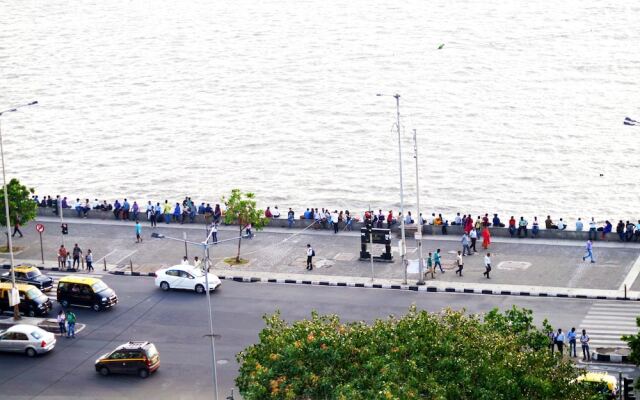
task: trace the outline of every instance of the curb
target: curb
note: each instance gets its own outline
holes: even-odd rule
[[[280,279],[252,277],[245,277],[218,275],[220,280],[229,280],[237,282],[252,283],[260,282],[265,283],[290,284],[320,286],[352,287],[361,288],[390,289],[421,292],[460,293],[469,294],[492,295],[520,296],[537,297],[571,298],[605,300],[632,301],[640,301],[640,298],[625,298],[621,296],[610,296],[558,293],[550,292],[535,292],[503,290],[496,289],[492,290],[477,288],[441,287],[425,285],[409,285],[351,282],[316,281],[296,279]]]
[[[139,276],[150,277],[154,277],[156,276],[155,272],[141,273],[143,272],[117,271],[109,271],[108,273],[113,275],[126,276]]]
[[[630,363],[629,357],[625,355],[611,354],[601,354],[594,350],[591,354],[591,360],[600,362],[621,363]]]

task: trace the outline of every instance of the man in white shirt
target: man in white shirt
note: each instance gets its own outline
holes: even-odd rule
[[[566,225],[563,220],[564,219],[560,218],[558,224],[557,223],[558,229],[559,230],[564,230],[566,229]]]
[[[184,256],[181,262],[181,265],[190,265],[188,260],[187,256]]]
[[[487,253],[485,257],[484,258],[485,272],[482,274],[485,275],[487,279],[491,279],[489,275],[492,268],[491,269],[491,264],[490,253]]]
[[[307,250],[306,248],[307,258],[307,265],[306,269],[308,270],[312,270],[313,268],[312,263],[312,259],[315,254],[315,252],[313,248],[312,248],[310,244],[307,244]]]
[[[589,236],[588,238],[595,241],[596,240],[597,232],[597,228],[596,223],[594,219],[594,217],[592,217],[590,222],[589,223]]]
[[[280,212],[277,205],[274,208],[273,212],[272,213],[273,218],[280,218]]]
[[[336,209],[330,216],[334,232],[334,234],[337,234],[339,229],[339,215]]]
[[[456,218],[455,216],[454,224],[457,225],[462,225],[462,220],[460,214],[461,213],[457,213]]]

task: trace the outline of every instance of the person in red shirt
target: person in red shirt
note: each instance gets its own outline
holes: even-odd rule
[[[515,235],[516,229],[516,221],[513,215],[510,219],[509,222],[509,232],[512,237]]]
[[[271,210],[270,212],[270,207],[266,207],[268,208],[265,211],[265,217],[268,218],[272,218],[273,216]]]
[[[391,229],[391,225],[393,224],[393,214],[391,210],[390,210],[387,216],[387,219],[388,229]]]

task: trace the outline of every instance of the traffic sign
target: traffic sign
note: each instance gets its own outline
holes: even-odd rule
[[[44,232],[44,226],[45,225],[37,223],[35,227],[37,232],[41,233]]]

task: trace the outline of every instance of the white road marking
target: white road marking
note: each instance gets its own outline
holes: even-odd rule
[[[640,255],[639,255],[634,264],[621,285],[620,284],[619,290],[624,290],[625,286],[626,286],[629,291],[630,289],[640,273]]]

